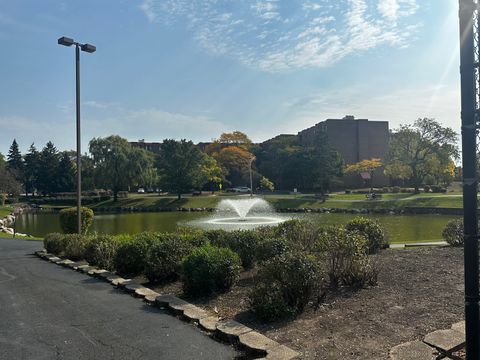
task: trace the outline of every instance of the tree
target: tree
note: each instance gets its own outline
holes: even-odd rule
[[[76,183],[75,176],[76,170],[70,156],[68,152],[63,152],[61,155],[57,170],[57,176],[56,174],[57,183],[57,187],[56,191],[61,192],[72,192],[76,187]]]
[[[15,139],[14,139],[8,153],[7,158],[7,167],[11,174],[15,177],[18,182],[23,182],[24,178],[24,163],[17,143]]]
[[[410,179],[417,193],[424,179],[432,170],[431,165],[435,156],[442,164],[447,164],[453,158],[458,158],[457,135],[451,128],[440,126],[442,125],[433,119],[425,118],[416,120],[413,125],[401,125],[399,129],[392,134],[390,142],[389,159],[389,164],[399,163],[410,168],[411,175]]]
[[[7,167],[7,163],[6,163],[2,154],[0,152],[0,201],[4,200],[5,195],[9,195],[10,194],[15,196],[20,194],[21,189],[21,185],[10,172]]]
[[[206,147],[205,152],[216,160],[223,172],[227,181],[231,184],[238,184],[248,182],[249,167],[250,161],[254,156],[251,151],[252,143],[246,134],[239,131],[233,131],[235,132],[221,134],[221,136]]]
[[[153,158],[144,150],[132,147],[128,141],[120,136],[113,135],[105,138],[93,138],[89,144],[89,149],[92,156],[95,172],[96,184],[112,190],[115,203],[118,199],[118,192],[127,189],[131,186],[139,183],[142,177],[153,165]]]
[[[213,195],[216,188],[218,188],[224,179],[224,175],[222,169],[214,158],[207,155],[208,154],[203,154],[203,159],[200,166],[200,182],[203,187],[203,184],[209,184]]]
[[[50,140],[42,150],[39,155],[38,174],[37,182],[38,188],[44,195],[54,193],[58,191],[58,181],[57,177],[58,173],[57,171],[59,164],[60,160],[60,156],[58,151],[54,145]]]
[[[159,173],[162,185],[166,190],[177,194],[179,200],[181,197],[182,193],[186,192],[193,188],[202,186],[201,182],[206,178],[201,172],[202,164],[206,161],[203,153],[190,141],[183,140],[177,141],[170,139],[165,139],[161,145],[161,149],[158,161],[158,165]]]
[[[268,178],[264,177],[262,177],[260,181],[260,185],[262,189],[268,190],[273,192],[274,190],[274,186],[273,182],[271,182]]]
[[[375,170],[379,168],[383,165],[381,159],[377,158],[370,159],[366,159],[356,163],[347,165],[345,169],[345,173],[355,173],[359,174],[364,173],[368,173],[370,177],[370,187],[373,192],[373,178]]]
[[[40,161],[40,154],[35,147],[33,143],[32,143],[29,149],[29,152],[25,155],[24,162],[25,189],[27,194],[31,193],[34,194],[35,190],[39,188],[38,181],[39,177]]]

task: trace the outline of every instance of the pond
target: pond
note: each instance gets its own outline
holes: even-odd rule
[[[114,234],[128,233],[133,234],[145,231],[173,231],[180,226],[198,226],[204,218],[212,217],[209,213],[169,212],[162,212],[158,213],[136,213],[106,214],[96,215],[91,231]],[[460,217],[451,215],[361,215],[370,218],[377,219],[383,226],[387,234],[389,242],[408,242],[440,240],[442,230],[448,221]],[[26,213],[21,216],[17,225],[17,231],[35,236],[43,236],[49,232],[61,232],[58,214],[54,213]],[[338,225],[346,223],[355,216],[350,214],[293,214],[289,215],[281,214],[290,218],[299,218],[310,219],[328,225]]]

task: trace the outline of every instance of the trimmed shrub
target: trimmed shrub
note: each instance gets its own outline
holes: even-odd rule
[[[180,236],[173,234],[157,234],[157,238],[148,248],[145,261],[145,276],[152,282],[158,282],[176,278],[178,276],[182,260],[191,251],[193,247],[185,237]]]
[[[271,322],[292,316],[295,314],[293,309],[288,305],[286,301],[282,296],[280,289],[276,286],[268,286],[264,284],[255,286],[249,297],[252,312],[260,319],[267,322]]]
[[[75,206],[70,208],[63,209],[59,212],[60,220],[60,224],[62,229],[64,233],[68,233],[72,234],[78,232],[77,221],[77,209]],[[86,234],[93,221],[94,214],[92,209],[85,207],[81,208],[82,229],[82,233]]]
[[[204,232],[204,234],[210,243],[216,246],[223,247],[228,247],[228,238],[229,234],[227,231],[220,229],[214,229],[212,230],[208,230]]]
[[[75,261],[80,260],[85,258],[86,249],[90,241],[90,238],[84,235],[74,234],[65,234],[63,241],[64,244],[63,255],[67,258]]]
[[[242,265],[245,269],[249,269],[253,267],[255,260],[256,250],[258,241],[258,237],[256,232],[252,230],[237,230],[229,233],[228,240],[228,247],[237,253],[240,257]]]
[[[50,233],[45,236],[43,241],[44,245],[45,248],[48,253],[53,253],[51,254],[59,255],[63,252],[64,248],[64,237],[65,235],[58,233]]]
[[[319,274],[317,263],[315,257],[299,252],[287,252],[264,263],[260,269],[258,276],[259,280],[249,298],[252,311],[260,318],[266,321],[273,321],[291,315],[299,314],[308,303],[318,282]]]
[[[121,241],[117,249],[114,259],[114,267],[120,274],[133,277],[143,273],[145,266],[145,261],[148,249],[154,242],[156,238],[156,235],[151,233],[141,233],[125,241]]]
[[[423,189],[425,193],[429,193],[431,189],[432,188],[428,185],[425,185],[423,188]]]
[[[364,236],[367,240],[368,253],[372,254],[377,252],[381,249],[385,248],[386,244],[385,235],[383,229],[379,223],[375,220],[359,217],[357,217],[347,223],[345,227],[346,227],[347,231],[353,232],[357,232]]]
[[[311,251],[314,247],[318,239],[319,231],[318,225],[317,225],[310,221],[293,219],[286,221],[280,224],[276,227],[275,232],[276,237],[282,237],[286,239],[289,244],[296,247],[300,250],[305,251]]]
[[[400,193],[401,191],[401,187],[399,186],[393,186],[392,189],[392,193]]]
[[[376,269],[372,264],[367,254],[368,248],[368,243],[365,237],[356,232],[350,232],[342,227],[327,227],[324,231],[318,243],[318,248],[319,256],[323,261],[331,286],[337,286],[341,284],[351,286],[363,286],[367,284],[372,285],[376,280]]]
[[[452,220],[448,222],[442,232],[442,236],[449,245],[454,246],[464,246],[464,227],[463,220],[459,219],[455,219],[457,220]]]
[[[208,244],[192,250],[191,254],[186,257],[183,262],[183,289],[187,295],[196,297],[209,295],[214,292],[223,292],[230,289],[238,279],[241,267],[241,261],[238,254],[227,248],[220,248]]]
[[[284,238],[268,238],[260,241],[257,246],[256,253],[256,259],[259,261],[266,261],[283,254],[289,250],[288,241]]]
[[[119,241],[113,236],[105,234],[101,234],[93,236],[86,246],[85,253],[85,258],[89,263],[110,271],[112,271],[115,269],[114,265],[114,261],[115,255],[119,245]]]

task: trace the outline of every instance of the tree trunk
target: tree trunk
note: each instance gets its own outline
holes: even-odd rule
[[[118,190],[113,190],[114,200],[114,202],[117,202],[118,200]]]
[[[177,193],[177,199],[180,200],[181,198],[181,192]]]

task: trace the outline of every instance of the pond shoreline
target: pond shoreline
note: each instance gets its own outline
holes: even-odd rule
[[[279,213],[328,213],[351,214],[379,214],[402,215],[426,214],[455,215],[463,215],[463,208],[429,207],[415,207],[393,208],[331,208],[327,207],[323,208],[306,208],[285,208],[275,209]],[[99,207],[93,209],[95,213],[110,214],[135,213],[170,212],[206,212],[210,213],[217,212],[217,208],[188,208],[182,207],[176,208],[148,207]],[[34,208],[32,207],[27,210],[30,212],[57,212],[61,210],[60,208]]]

